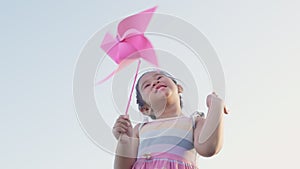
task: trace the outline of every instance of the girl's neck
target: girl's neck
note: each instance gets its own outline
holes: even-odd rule
[[[177,117],[182,115],[182,111],[180,105],[176,104],[172,104],[174,105],[165,105],[167,106],[163,109],[165,110],[155,111],[159,113],[156,114],[160,114],[156,116],[157,119],[168,118],[173,117]]]

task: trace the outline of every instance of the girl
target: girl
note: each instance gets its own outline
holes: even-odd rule
[[[210,94],[207,98],[208,114],[206,118],[202,118],[198,112],[191,117],[184,116],[182,112],[182,106],[181,95],[183,89],[172,76],[165,72],[159,70],[144,73],[140,78],[136,84],[137,102],[140,111],[145,115],[149,116],[153,119],[147,122],[138,124],[133,128],[128,116],[121,115],[116,121],[113,128],[113,133],[118,141],[115,158],[114,169],[197,169],[196,162],[196,157],[197,153],[205,157],[209,157],[218,153],[222,147],[223,121],[222,119],[223,113],[227,113],[222,100],[214,93]]]

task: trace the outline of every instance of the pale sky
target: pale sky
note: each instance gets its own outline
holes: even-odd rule
[[[300,126],[298,122],[300,118],[297,101],[300,94],[299,65],[300,47],[300,2],[296,0],[264,0],[242,1],[238,0],[218,1],[205,1],[193,0],[185,1],[163,0],[97,1],[41,1],[9,1],[1,3],[0,52],[1,59],[0,66],[1,82],[0,95],[0,131],[1,135],[0,146],[0,168],[7,169],[17,169],[21,168],[30,169],[87,169],[112,168],[113,160],[113,155],[104,151],[87,136],[79,124],[74,105],[72,89],[73,75],[78,56],[88,40],[98,31],[106,25],[115,20],[158,5],[157,12],[173,15],[185,20],[193,25],[204,34],[216,50],[225,75],[226,89],[226,103],[231,112],[225,119],[225,139],[223,149],[218,155],[211,158],[199,158],[199,167],[204,169],[225,168],[237,169],[270,168],[276,169],[287,168],[300,168],[298,155],[300,138],[298,132]],[[108,122],[112,122],[116,119],[112,117],[104,117]]]

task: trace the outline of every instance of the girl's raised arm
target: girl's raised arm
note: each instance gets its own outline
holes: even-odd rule
[[[216,154],[221,150],[223,143],[223,117],[224,111],[226,112],[223,100],[219,98],[214,93],[210,95],[209,94],[208,98],[211,99],[210,104],[208,104],[209,108],[207,117],[205,119],[203,118],[197,118],[196,121],[196,127],[194,130],[194,146],[196,150],[199,154],[203,156],[208,157],[212,156]]]

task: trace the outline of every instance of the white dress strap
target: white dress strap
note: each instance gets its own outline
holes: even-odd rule
[[[198,117],[205,118],[205,116],[204,112],[195,111],[191,116],[193,125],[193,128],[195,128],[195,124],[197,116]]]
[[[144,116],[143,121],[140,123],[139,124],[138,130],[140,133],[140,131],[143,126],[144,125],[149,122],[152,121],[150,117],[146,116]]]

